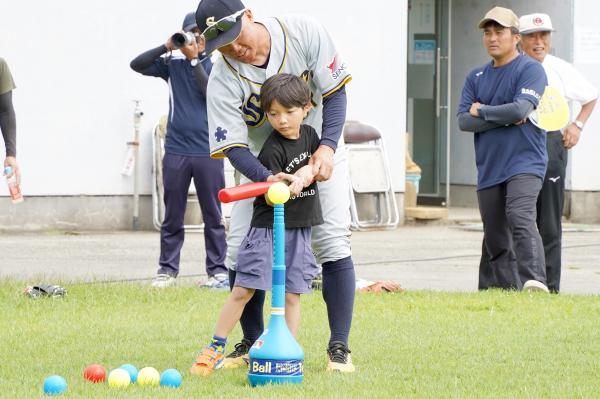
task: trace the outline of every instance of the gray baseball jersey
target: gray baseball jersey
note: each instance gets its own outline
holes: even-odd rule
[[[210,93],[207,100],[211,157],[217,158],[224,157],[223,150],[233,147],[248,147],[253,154],[257,155],[272,128],[260,106],[260,90],[263,82],[268,78],[279,73],[288,73],[300,76],[307,81],[312,93],[313,108],[303,123],[312,126],[320,137],[322,124],[322,98],[331,94],[348,82],[351,78],[346,63],[340,58],[328,33],[322,25],[310,17],[297,15],[292,15],[279,18],[269,18],[261,22],[267,29],[271,37],[271,52],[267,68],[262,68],[240,62],[221,55],[215,63],[209,80],[207,92]]]

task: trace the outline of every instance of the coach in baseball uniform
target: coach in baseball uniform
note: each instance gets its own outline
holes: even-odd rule
[[[345,120],[346,104],[345,85],[351,78],[347,65],[336,51],[333,41],[323,26],[309,17],[296,15],[256,20],[252,12],[238,0],[204,0],[197,6],[196,19],[205,39],[207,53],[218,49],[222,56],[216,60],[208,85],[208,113],[211,156],[217,158],[227,156],[237,170],[243,175],[242,182],[278,180],[256,158],[272,128],[260,106],[260,87],[266,79],[278,73],[289,73],[302,77],[311,88],[313,107],[303,123],[314,127],[320,137],[320,144],[309,162],[316,170],[324,223],[313,230],[312,247],[323,270],[323,296],[326,303],[331,334],[327,350],[329,357],[327,369],[345,372],[354,371],[348,347],[348,339],[352,316],[355,286],[355,276],[350,247],[349,179],[347,161],[341,134]],[[227,263],[231,270],[236,269],[237,251],[250,225],[253,199],[234,203],[228,240]],[[247,306],[241,320],[246,345],[256,339],[262,331],[262,305],[264,295],[261,300]],[[231,356],[241,357],[244,347]],[[230,283],[236,280],[232,271]]]

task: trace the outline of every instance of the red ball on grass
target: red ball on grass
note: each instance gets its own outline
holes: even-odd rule
[[[84,378],[94,383],[104,382],[106,379],[106,371],[104,367],[100,365],[96,364],[92,364],[85,368],[84,373]]]

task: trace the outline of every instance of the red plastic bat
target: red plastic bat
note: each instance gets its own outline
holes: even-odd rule
[[[218,194],[218,197],[221,202],[226,203],[232,202],[254,197],[265,194],[273,183],[274,182],[257,182],[255,183],[250,183],[244,184],[234,187],[225,188],[220,190]]]

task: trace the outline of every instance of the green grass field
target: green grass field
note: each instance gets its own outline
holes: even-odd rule
[[[68,381],[68,391],[62,398],[255,398],[298,397],[321,398],[470,397],[550,397],[600,397],[600,297],[494,292],[461,294],[455,293],[411,292],[400,294],[357,294],[351,341],[352,356],[358,371],[351,375],[334,375],[325,373],[328,328],[324,305],[319,292],[303,298],[303,319],[299,341],[305,351],[305,380],[301,386],[274,386],[251,388],[247,385],[245,370],[221,370],[209,378],[190,376],[188,371],[196,352],[211,336],[217,313],[227,295],[189,287],[178,287],[161,291],[135,284],[86,284],[68,285],[68,297],[61,299],[30,300],[22,294],[24,283],[0,280],[0,398],[41,398],[43,380],[47,375],[60,374]],[[173,367],[181,371],[184,378],[181,389],[133,387],[121,391],[109,388],[106,384],[90,384],[82,378],[83,369],[90,363],[99,363],[110,369],[130,362],[138,367],[153,366],[160,371]],[[232,344],[241,337],[237,328],[229,339]]]

